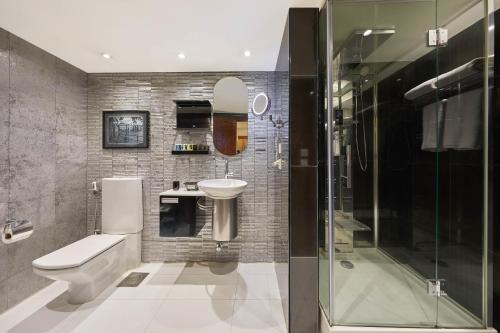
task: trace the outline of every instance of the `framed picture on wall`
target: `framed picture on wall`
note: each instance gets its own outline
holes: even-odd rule
[[[149,148],[149,111],[103,111],[103,148]]]

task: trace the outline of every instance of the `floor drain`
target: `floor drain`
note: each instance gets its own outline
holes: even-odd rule
[[[117,286],[118,287],[136,287],[146,278],[149,273],[132,272],[121,281]]]
[[[340,263],[341,266],[347,269],[353,269],[354,267],[353,263],[347,260],[342,260]]]

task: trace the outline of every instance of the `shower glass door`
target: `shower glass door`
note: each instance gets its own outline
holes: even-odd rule
[[[417,108],[405,97],[405,93],[419,83],[437,76],[436,46],[427,44],[426,33],[437,28],[436,1],[333,1],[333,54],[332,58],[333,94],[332,106],[335,117],[333,152],[335,187],[334,238],[335,242],[333,321],[336,325],[435,327],[437,320],[437,296],[428,295],[425,280],[437,280],[436,269],[437,253],[435,221],[437,170],[438,157],[435,151],[423,153],[419,146],[418,127],[421,123]],[[411,261],[419,261],[413,250],[416,241],[421,243],[427,260],[426,269],[417,277],[413,276]],[[431,94],[429,103],[434,103],[436,96]],[[420,175],[425,175],[425,181],[420,180]],[[417,62],[424,57],[424,63]]]
[[[320,178],[324,185],[325,211],[320,225],[320,302],[332,325],[419,327],[483,327],[486,308],[484,297],[486,287],[484,259],[484,200],[485,132],[484,113],[487,109],[488,90],[484,88],[487,64],[485,40],[488,29],[485,20],[486,3],[480,0],[369,1],[329,0],[324,11],[328,36],[323,42],[327,61],[324,67],[327,90],[325,94],[327,104],[321,122],[325,124],[323,155],[326,167]]]
[[[493,69],[493,59],[486,43],[489,33],[493,33],[494,27],[488,20],[488,10],[493,1],[471,0],[462,2],[455,0],[437,0],[436,5],[437,26],[442,27],[447,35],[447,41],[436,49],[436,60],[439,77],[436,84],[435,95],[436,102],[429,111],[430,105],[423,105],[423,128],[422,149],[434,149],[434,139],[432,135],[427,135],[425,127],[431,113],[435,123],[432,133],[438,135],[435,140],[438,144],[436,151],[437,157],[436,172],[437,176],[436,193],[436,276],[443,286],[443,290],[437,304],[437,326],[450,328],[473,327],[481,327],[487,324],[487,252],[487,221],[486,217],[487,189],[487,141],[488,87],[488,79]],[[425,269],[417,265],[418,270]],[[415,100],[421,98],[415,95]]]

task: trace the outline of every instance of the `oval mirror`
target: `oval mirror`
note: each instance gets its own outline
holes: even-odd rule
[[[252,105],[252,112],[257,116],[261,116],[261,117],[269,110],[270,106],[270,100],[266,93],[259,93],[254,97]]]
[[[248,142],[248,90],[244,82],[238,78],[234,77],[227,77],[218,81],[214,88],[213,119],[213,140],[216,150],[222,154],[229,156],[233,156],[242,152],[246,149]]]

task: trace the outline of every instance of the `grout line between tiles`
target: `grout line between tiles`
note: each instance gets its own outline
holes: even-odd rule
[[[162,299],[160,304],[156,310],[154,314],[151,318],[148,323],[145,327],[143,331],[143,333],[147,332],[151,324],[155,318],[157,314],[158,314],[162,307],[166,302],[166,299]]]

